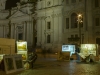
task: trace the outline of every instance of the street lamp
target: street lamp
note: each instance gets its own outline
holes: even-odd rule
[[[79,32],[79,39],[80,37],[79,42],[81,45],[81,23],[83,22],[82,19],[82,14],[78,14],[78,18],[77,22],[78,20]]]

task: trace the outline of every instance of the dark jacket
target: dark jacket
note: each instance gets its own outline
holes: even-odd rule
[[[35,62],[37,58],[37,54],[35,53],[31,53],[33,54],[30,54],[28,58],[29,62]]]
[[[76,48],[75,52],[78,53],[80,53],[80,49],[78,48]]]

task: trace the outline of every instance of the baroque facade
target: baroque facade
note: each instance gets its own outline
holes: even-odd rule
[[[37,45],[47,49],[51,48],[51,49],[56,51],[61,50],[62,45],[65,44],[71,44],[94,43],[100,44],[100,1],[98,0],[38,0],[37,5],[37,11],[36,9],[37,17]],[[77,17],[79,16],[77,15],[81,14],[81,17]],[[81,18],[81,21],[79,21],[80,19]]]
[[[0,0],[1,5],[0,8],[0,37],[3,38],[9,38],[16,39],[16,41],[22,40],[27,41],[28,48],[30,49],[33,45],[33,19],[32,15],[34,10],[32,9],[34,8],[33,3],[28,3],[27,1],[29,0],[21,0],[19,1],[21,2],[17,3],[17,7],[14,7],[10,10],[5,10],[5,8],[6,0]]]
[[[33,7],[33,3],[28,3],[28,0],[20,0],[20,3],[17,3],[17,7],[12,8],[10,11],[6,10],[5,11],[5,6],[6,0],[0,0],[1,5],[0,8],[0,37],[7,38],[9,33],[10,35],[10,37],[15,39],[18,40],[23,40],[27,41],[29,46],[33,46],[32,45],[34,41],[33,30],[34,32],[34,24],[33,20],[35,17],[36,22],[36,26],[37,36],[36,34],[37,40],[36,45],[42,48],[51,49],[54,51],[62,50],[61,49],[62,45],[64,44],[68,44],[93,43],[100,44],[100,0],[37,0],[36,7],[35,15],[33,12],[34,12]],[[81,14],[81,18],[77,16],[80,14]],[[9,28],[11,25],[11,29]],[[23,4],[24,3],[26,4]]]

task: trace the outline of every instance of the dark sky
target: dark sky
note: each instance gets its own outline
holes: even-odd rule
[[[4,8],[9,9],[11,9],[11,7],[15,7],[17,2],[20,2],[20,0],[7,0],[6,3],[6,7]]]

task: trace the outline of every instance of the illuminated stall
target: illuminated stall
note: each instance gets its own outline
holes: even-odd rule
[[[62,50],[59,54],[58,52],[58,60],[61,60],[59,59],[64,60],[70,60],[70,56],[71,58],[72,54],[75,54],[75,45],[62,45]]]
[[[81,50],[79,54],[82,58],[85,58],[91,54],[93,54],[95,56],[99,55],[98,54],[98,44],[81,44]]]
[[[27,46],[27,42],[25,41],[17,41],[17,54],[21,54],[22,56],[23,61],[27,60],[28,53]]]
[[[62,45],[62,52],[70,52],[70,56],[75,53],[75,45]]]

